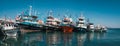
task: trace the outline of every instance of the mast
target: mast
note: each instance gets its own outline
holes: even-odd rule
[[[52,12],[54,11],[50,10],[49,12],[49,16],[52,16]]]
[[[83,17],[83,13],[82,11],[80,17],[83,18],[85,17]]]
[[[7,19],[6,16],[5,14],[4,21],[8,20]]]
[[[32,6],[30,6],[29,13],[30,17],[32,13]]]
[[[83,16],[83,12],[81,12],[81,16],[80,14],[79,20],[86,21],[84,19],[86,18]]]
[[[67,8],[65,16],[66,18],[70,18],[68,16],[69,12],[69,8],[68,10]]]
[[[36,10],[34,14],[35,14],[36,17],[37,15],[37,11]]]
[[[90,23],[89,17],[87,20],[87,23]]]

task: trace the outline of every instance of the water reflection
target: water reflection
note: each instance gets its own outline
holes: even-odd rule
[[[23,42],[22,46],[38,46],[42,45],[42,42],[43,44],[45,39],[43,34],[41,33],[36,33],[34,34],[25,34],[22,40],[23,40]]]
[[[15,37],[4,37],[1,41],[1,45],[4,46],[16,46],[17,44],[17,38]]]
[[[84,43],[86,38],[86,34],[84,33],[77,33],[77,46],[83,46],[83,42]]]
[[[46,33],[46,42],[47,46],[59,46],[61,42],[62,38],[61,40],[61,33],[57,32],[53,32],[55,33]]]
[[[64,33],[63,36],[63,40],[64,44],[62,45],[67,46],[72,46],[72,33]]]
[[[98,32],[94,34],[97,36],[95,36],[97,40],[101,39],[106,36],[105,35],[106,32]]]
[[[24,34],[20,36],[16,37],[1,37],[0,40],[0,44],[3,46],[17,46],[15,45],[20,46],[84,46],[84,43],[87,42],[93,41],[93,40],[97,39],[97,40],[101,39],[105,37],[105,33],[98,33],[94,32],[96,33],[92,32],[84,33],[78,33],[80,32],[76,33],[77,32],[69,33],[55,32],[50,33],[44,32],[39,32],[37,33],[32,33]]]

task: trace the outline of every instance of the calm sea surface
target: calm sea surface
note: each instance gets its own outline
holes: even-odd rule
[[[77,32],[76,34],[76,32],[70,33],[54,32],[50,33],[51,32],[44,32],[30,33],[24,34],[20,36],[16,37],[0,37],[0,46],[120,46],[120,29],[109,29],[108,32],[103,32],[99,33],[97,32],[91,33],[93,32],[89,33],[91,32],[87,33],[81,33]]]

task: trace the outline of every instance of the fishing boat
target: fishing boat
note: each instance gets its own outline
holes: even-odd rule
[[[33,15],[32,12],[32,7],[31,5],[29,11],[30,12],[26,11],[25,12],[21,14],[16,17],[16,22],[20,27],[21,28],[28,29],[37,30],[42,29],[43,21],[41,20],[37,20],[38,16],[37,18],[36,13],[35,11]]]
[[[94,24],[89,21],[89,18],[87,21],[87,31],[90,32],[94,32],[95,29]]]
[[[78,22],[76,22],[76,26],[74,30],[75,31],[77,31],[86,32],[87,28],[86,24],[85,23],[85,18],[81,12],[81,16],[78,18]]]
[[[9,20],[7,22],[6,18],[4,21],[3,19],[3,23],[2,21],[0,27],[2,28],[0,29],[3,33],[4,31],[4,35],[11,36],[17,36],[17,32],[19,31],[14,30],[18,28],[14,26],[15,23]]]
[[[73,30],[73,26],[74,28],[72,18],[70,18],[66,15],[62,21],[61,27],[64,33],[65,32],[72,32]]]
[[[49,15],[47,18],[45,28],[47,30],[59,30],[59,25],[60,27],[61,20],[57,18],[54,18],[52,14],[52,10],[51,12],[50,10]]]
[[[107,31],[107,27],[103,26],[99,24],[95,27],[95,32],[106,32]]]
[[[106,32],[108,30],[106,26],[102,26],[102,32]]]
[[[87,31],[90,32],[94,32],[95,28],[94,29],[94,24],[93,23],[89,23],[87,26]]]

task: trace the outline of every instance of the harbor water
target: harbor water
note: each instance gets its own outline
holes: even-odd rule
[[[75,32],[70,33],[56,32],[39,32],[29,33],[21,34],[20,36],[14,37],[9,37],[11,36],[7,37],[2,36],[4,37],[0,37],[0,46],[120,46],[120,29],[108,29],[108,31],[106,32],[89,32],[85,33]]]

